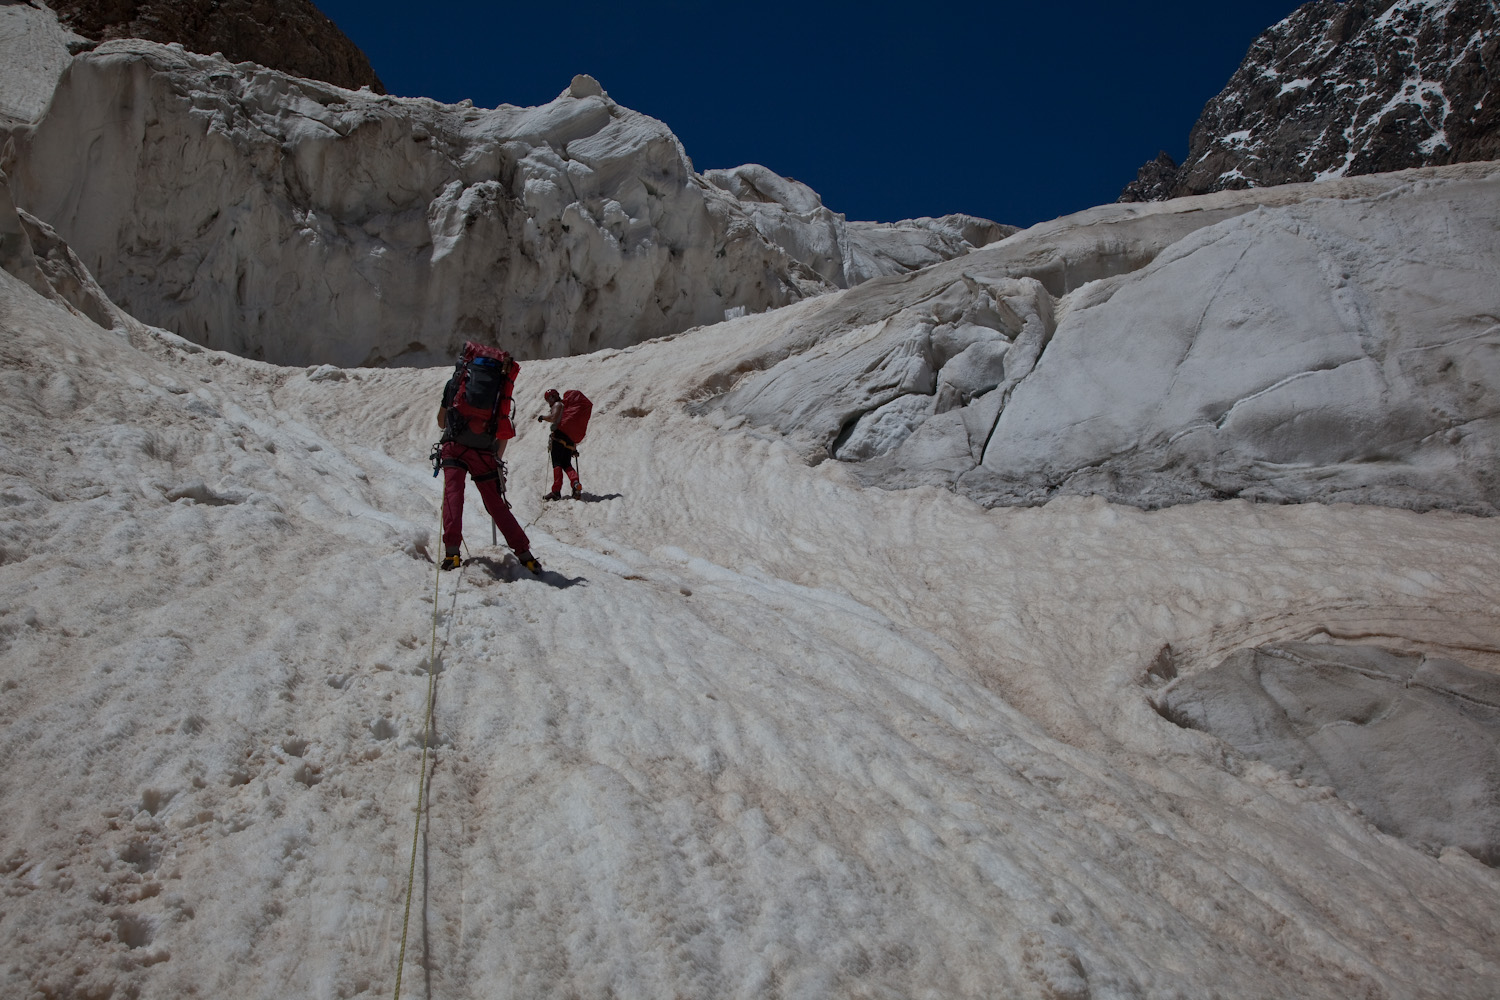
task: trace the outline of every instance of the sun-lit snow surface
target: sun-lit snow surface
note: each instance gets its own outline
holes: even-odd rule
[[[1152,513],[1069,497],[1037,509],[985,510],[942,489],[861,490],[838,462],[808,468],[789,444],[683,408],[692,396],[729,379],[742,347],[783,343],[816,302],[627,349],[523,367],[523,413],[548,385],[581,387],[599,404],[581,464],[591,502],[544,505],[544,433],[528,419],[510,453],[512,498],[548,572],[533,580],[495,547],[470,495],[468,566],[438,579],[431,562],[439,493],[425,461],[444,370],[286,370],[211,352],[126,324],[107,332],[0,272],[0,957],[0,992],[7,996],[380,996],[393,986],[434,611],[440,651],[430,823],[420,856],[406,995],[444,997],[1491,997],[1500,975],[1500,874],[1454,849],[1430,855],[1380,833],[1327,789],[1304,786],[1152,711],[1153,664],[1195,674],[1239,647],[1341,635],[1500,669],[1500,520],[1367,507],[1198,504]]]

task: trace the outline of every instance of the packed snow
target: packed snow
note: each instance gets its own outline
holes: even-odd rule
[[[1500,973],[1496,677],[1500,672],[1500,519],[1493,517],[1497,389],[1493,165],[1466,166],[1088,211],[1008,236],[966,215],[861,226],[827,210],[812,189],[755,165],[697,175],[666,126],[617,106],[586,76],[544,108],[484,110],[363,95],[124,40],[73,61],[0,73],[11,116],[42,120],[6,146],[0,208],[0,997],[382,997],[478,998],[1046,998],[1493,998]],[[429,304],[494,275],[492,251],[541,245],[521,285],[556,266],[561,287],[506,306],[539,318],[515,347],[577,356],[522,363],[507,493],[545,569],[533,576],[494,537],[471,487],[463,568],[438,571],[440,487],[428,459],[446,367],[346,367],[351,358],[429,360],[481,329]],[[595,401],[578,500],[549,503],[544,390],[581,388]],[[1041,482],[1035,506],[994,507],[962,477],[1013,471],[1063,465],[1082,496]],[[637,343],[613,326],[642,288],[682,299],[673,322],[717,322]],[[67,48],[24,5],[0,3],[0,51]],[[1223,469],[1297,487],[1275,497],[1388,503],[1208,501]],[[109,297],[111,282],[144,306],[194,316],[196,342],[146,324]],[[1185,428],[1201,446],[1194,487],[1149,452]],[[802,282],[797,294],[725,295],[713,278]],[[1271,462],[1234,423],[1248,411],[1293,460]],[[1310,426],[1269,404],[1327,385]],[[307,310],[316,275],[344,311],[338,323]],[[1334,691],[1311,682],[1331,664],[1359,675]],[[51,105],[37,100],[44,71],[63,80]],[[1338,450],[1354,424],[1371,455]],[[648,261],[608,257],[638,237]],[[1156,364],[1185,329],[1193,350]],[[617,299],[584,302],[618,273]],[[112,150],[91,167],[78,142]]]
[[[127,322],[107,331],[0,272],[3,373],[0,749],[3,993],[18,996],[379,996],[393,989],[430,666],[437,668],[431,783],[404,990],[427,996],[937,997],[1490,996],[1500,970],[1500,874],[1453,847],[1428,852],[1380,832],[1341,797],[1165,720],[1150,702],[1168,673],[1197,674],[1237,649],[1278,640],[1348,638],[1409,647],[1492,671],[1500,667],[1500,521],[1349,505],[1195,504],[1150,513],[1093,499],[1059,499],[1042,508],[986,510],[941,488],[862,489],[839,462],[808,467],[793,446],[718,414],[691,418],[687,405],[725,382],[741,347],[783,339],[810,303],[616,351],[523,365],[519,383],[523,419],[548,386],[583,388],[599,405],[581,456],[585,501],[545,505],[544,428],[526,418],[509,452],[511,500],[547,570],[534,579],[496,546],[471,495],[463,571],[435,572],[438,491],[426,460],[444,370],[283,369],[211,351]]]

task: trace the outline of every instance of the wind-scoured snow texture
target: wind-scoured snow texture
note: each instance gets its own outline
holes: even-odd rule
[[[880,223],[851,221],[825,207],[815,191],[794,179],[783,177],[756,163],[733,168],[705,171],[704,179],[735,196],[767,241],[782,247],[835,287],[846,288],[879,276],[904,273],[963,255],[1018,231],[1015,227],[963,214]]]
[[[948,483],[986,504],[1038,503],[1061,493],[1094,494],[1145,507],[1233,496],[1281,502],[1346,501],[1495,513],[1500,499],[1500,330],[1493,284],[1500,267],[1500,177],[1487,163],[1175,201],[1150,211],[1122,206],[1046,224],[903,280],[884,279],[814,304],[793,336],[763,356],[731,358],[699,410],[720,409],[789,436],[809,460],[849,459],[862,480],[883,486]]]
[[[1500,62],[1500,8],[1491,0],[1314,0],[1259,36],[1225,89],[1208,103],[1191,134],[1187,159],[1178,168],[1164,155],[1145,167],[1120,200],[1139,201],[1452,163],[1500,159],[1500,97],[1493,82]]]
[[[1491,866],[1500,866],[1500,675],[1467,667],[1453,660],[1368,646],[1320,643],[1280,643],[1235,652],[1220,665],[1171,685],[1157,700],[1164,714],[1177,723],[1211,733],[1243,752],[1309,782],[1334,788],[1384,831],[1432,849],[1455,844]]]
[[[358,93],[148,42],[115,41],[75,58],[41,122],[20,134],[9,171],[17,204],[59,230],[115,300],[134,315],[211,348],[282,363],[419,364],[450,360],[465,339],[485,340],[525,357],[556,356],[630,344],[723,319],[727,311],[758,312],[836,287],[796,256],[817,244],[790,222],[787,249],[769,242],[735,196],[697,176],[681,145],[664,124],[615,104],[593,79],[580,75],[557,100],[541,107],[486,110]],[[988,223],[950,219],[869,232],[851,253],[894,272],[970,248]]]
[[[739,352],[775,352],[822,299],[617,351],[524,365],[517,391],[524,418],[549,384],[581,388],[597,403],[581,462],[586,501],[547,505],[546,428],[525,418],[508,451],[511,501],[547,571],[534,579],[498,548],[470,490],[464,569],[435,572],[438,488],[426,459],[445,370],[285,369],[243,360],[152,331],[107,332],[0,272],[0,995],[11,997],[385,997],[394,987],[430,675],[437,668],[429,811],[420,844],[402,995],[462,1000],[498,997],[981,1000],[1004,997],[1124,1000],[1420,998],[1491,1000],[1500,974],[1500,874],[1456,848],[1425,851],[1382,833],[1339,797],[1165,720],[1147,701],[1169,666],[1188,678],[1244,647],[1337,634],[1500,669],[1500,520],[1354,506],[1201,504],[1149,512],[1067,497],[1039,509],[986,510],[943,489],[862,490],[842,462],[808,467],[790,447],[717,412],[693,420],[683,406]]]

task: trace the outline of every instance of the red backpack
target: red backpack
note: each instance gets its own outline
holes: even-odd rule
[[[444,437],[466,447],[485,449],[493,447],[496,440],[514,438],[515,432],[511,419],[511,409],[514,380],[519,366],[506,351],[466,341],[450,383],[452,394],[448,411],[448,430]]]
[[[586,433],[592,409],[592,403],[580,390],[572,389],[562,394],[563,411],[557,425],[558,430],[575,444],[581,443]]]

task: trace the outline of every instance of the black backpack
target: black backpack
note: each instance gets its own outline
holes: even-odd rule
[[[478,449],[492,449],[498,435],[507,438],[515,435],[510,421],[511,395],[515,371],[518,367],[506,352],[467,343],[455,369],[452,396],[447,415],[447,426],[443,440]]]

